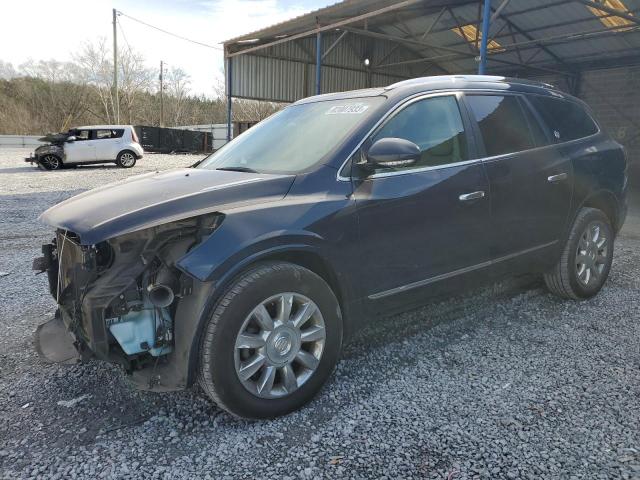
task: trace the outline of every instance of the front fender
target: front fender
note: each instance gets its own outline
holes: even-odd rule
[[[211,282],[215,284],[221,284],[228,278],[234,275],[248,265],[260,259],[280,252],[291,251],[307,251],[325,257],[322,245],[324,239],[315,233],[306,231],[271,231],[255,236],[237,236],[237,229],[232,228],[224,228],[226,221],[222,226],[207,240],[180,259],[177,265],[182,271],[203,282]]]

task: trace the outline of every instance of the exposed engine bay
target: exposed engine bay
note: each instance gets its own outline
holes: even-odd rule
[[[91,245],[83,245],[76,234],[59,228],[52,242],[42,247],[44,256],[34,260],[33,269],[48,275],[50,291],[59,306],[57,317],[71,334],[80,360],[86,360],[93,357],[123,365],[128,372],[155,367],[173,348],[175,314],[179,301],[192,293],[193,278],[175,267],[177,262],[189,250],[211,234],[223,219],[223,215],[213,213],[185,219],[125,234]]]

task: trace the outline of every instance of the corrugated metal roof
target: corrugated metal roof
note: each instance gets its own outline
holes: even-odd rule
[[[225,43],[225,50],[234,63],[232,89],[233,96],[289,102],[315,93],[315,53],[317,28],[323,29],[323,51],[332,48],[323,60],[321,91],[328,92],[377,86],[419,76],[447,73],[476,73],[478,52],[474,41],[469,42],[452,30],[465,25],[479,26],[482,0],[347,0],[230,40]],[[489,52],[488,73],[528,76],[547,74],[568,76],[583,68],[595,68],[606,65],[640,63],[640,25],[617,31],[608,28],[589,7],[596,3],[588,0],[507,0],[506,5],[492,24],[490,37],[498,42],[505,50]],[[622,0],[632,18],[640,15],[640,0]],[[365,16],[380,9],[388,11],[352,22],[353,17]],[[506,0],[493,0],[493,12]]]

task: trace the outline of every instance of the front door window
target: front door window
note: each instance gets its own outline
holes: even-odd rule
[[[390,118],[373,136],[370,144],[383,138],[400,138],[408,140],[416,144],[421,150],[421,159],[409,168],[417,168],[438,166],[461,162],[469,159],[463,124],[456,97],[449,95],[415,101]]]

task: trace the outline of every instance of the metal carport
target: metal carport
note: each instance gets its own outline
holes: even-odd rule
[[[620,130],[619,139],[629,147],[637,145],[640,134],[639,108],[629,109],[624,106],[639,105],[640,65],[640,0],[362,0],[347,0],[224,42],[227,97],[230,118],[233,97],[291,103],[308,95],[386,85],[409,78],[431,75],[484,72],[509,76],[538,77],[576,95],[586,97],[606,125]],[[486,65],[481,56],[484,28],[490,33],[486,37]],[[624,94],[631,98],[618,98]]]

